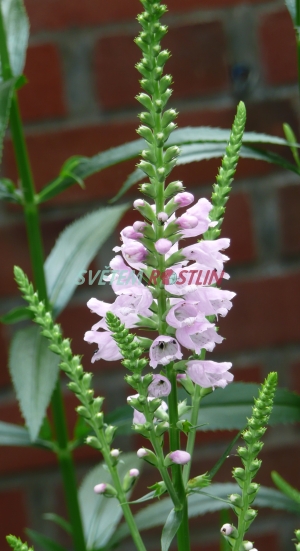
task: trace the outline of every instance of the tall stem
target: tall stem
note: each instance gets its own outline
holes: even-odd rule
[[[16,91],[14,92],[11,105],[10,121],[13,143],[23,195],[23,203],[30,255],[35,284],[38,290],[40,298],[45,301],[46,306],[49,307],[44,270],[44,258],[38,210],[35,200],[35,190],[31,167],[28,155]],[[57,455],[60,466],[71,524],[75,551],[85,551],[85,544],[77,493],[75,471],[72,456],[68,446],[68,440],[65,415],[60,386],[58,380],[51,400],[55,428],[58,444]],[[10,63],[6,37],[6,33],[0,1],[0,55],[4,80],[9,80],[13,76]]]
[[[200,386],[196,384],[195,387],[194,394],[192,400],[192,406],[191,423],[194,428],[197,424],[201,398],[200,392],[201,392]],[[189,432],[186,450],[193,457],[193,453],[195,444],[196,433],[197,429],[195,428]],[[183,473],[183,482],[185,487],[189,479],[191,466],[190,461],[184,466]]]

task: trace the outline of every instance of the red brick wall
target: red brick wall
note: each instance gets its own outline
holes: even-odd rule
[[[72,154],[90,155],[136,138],[138,106],[133,98],[138,91],[138,73],[133,68],[140,54],[132,40],[139,30],[134,18],[140,10],[139,0],[25,0],[31,22],[31,39],[25,71],[29,83],[19,94],[37,189],[56,176],[63,162]],[[167,69],[174,77],[174,93],[172,104],[180,110],[179,125],[208,125],[229,128],[242,88],[248,112],[247,129],[282,135],[282,122],[289,122],[298,133],[299,106],[294,32],[291,21],[280,0],[169,0],[169,14],[164,18],[170,29],[164,43],[173,53]],[[298,315],[300,308],[300,191],[298,177],[260,162],[241,160],[224,223],[224,234],[232,239],[229,270],[232,276],[229,287],[237,292],[233,310],[219,325],[226,340],[218,349],[214,357],[233,360],[236,380],[261,381],[270,370],[278,370],[280,385],[300,392],[300,333]],[[0,455],[0,551],[7,549],[3,537],[10,531],[24,538],[24,527],[29,526],[56,538],[63,536],[40,516],[54,509],[63,514],[61,486],[54,459],[44,451],[2,448]],[[42,208],[42,227],[46,252],[50,251],[59,232],[71,219],[103,203],[117,191],[135,163],[129,162],[89,178],[85,192],[76,185]],[[21,213],[18,208],[2,204],[0,226],[0,252],[1,256],[0,285],[1,313],[17,304],[17,293],[12,278],[12,267],[16,262],[30,274],[25,232]],[[299,469],[300,446],[297,427],[269,429],[263,454],[265,461],[259,478],[262,483],[271,486],[270,469],[277,469],[292,483],[300,488]],[[292,532],[298,521],[283,513],[263,511],[254,525],[251,535],[260,551],[293,551]],[[85,366],[90,369],[91,348],[81,339],[94,320],[84,304],[91,294],[105,298],[108,289],[81,287],[61,318],[66,334],[72,336],[75,351],[85,355]],[[7,367],[7,347],[13,328],[0,326],[0,420],[18,423],[21,419],[9,382]],[[217,160],[177,168],[173,173],[197,194],[209,194],[218,166]],[[125,400],[126,392],[118,365],[99,364],[94,367],[96,386],[108,393],[107,407],[113,407]],[[202,541],[199,532],[200,522],[193,523],[193,551],[210,551],[217,548],[219,518],[209,514],[203,525]],[[197,439],[202,446],[198,467],[208,470],[233,434],[208,434]],[[107,264],[118,241],[117,232],[99,254],[94,264],[98,270]],[[17,179],[10,138],[5,145],[4,174]],[[97,455],[89,450],[77,452],[81,476],[85,467],[95,462]],[[240,63],[250,70],[246,84],[231,78],[231,68]],[[231,467],[237,462],[234,457],[223,467],[217,479],[229,481]],[[74,400],[68,396],[70,426],[74,423]]]

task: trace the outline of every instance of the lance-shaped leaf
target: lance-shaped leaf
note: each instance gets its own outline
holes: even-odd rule
[[[272,479],[274,483],[282,493],[300,505],[300,493],[297,489],[292,486],[282,477],[275,471],[272,471],[271,474]]]
[[[13,324],[15,323],[33,318],[32,312],[27,308],[25,307],[18,307],[13,309],[6,314],[1,317],[0,318],[0,322],[4,324]]]
[[[165,524],[163,528],[161,539],[161,551],[168,551],[171,544],[179,528],[182,521],[183,515],[183,510],[176,511],[175,509],[172,509],[168,516]]]
[[[294,23],[296,23],[296,1],[298,0],[285,0],[285,3],[288,10]]]
[[[57,195],[75,183],[81,182],[87,177],[113,165],[138,157],[145,146],[145,142],[142,138],[116,147],[100,153],[90,158],[77,156],[66,161],[58,177],[47,185],[37,196],[37,201],[41,203]],[[167,143],[167,146],[175,145],[182,146],[186,144],[208,143],[222,143],[226,144],[229,138],[230,130],[207,127],[187,127],[173,131]],[[245,132],[242,143],[247,144],[255,143],[281,145],[288,146],[288,142],[284,139],[270,135],[251,132]],[[224,155],[225,147],[215,149],[212,157],[209,157],[209,150],[204,158],[220,157]]]
[[[198,423],[203,425],[198,429],[204,431],[211,430],[231,430],[235,429],[240,430],[244,428],[247,417],[251,416],[253,400],[257,395],[259,386],[251,383],[232,383],[224,389],[217,389],[212,393],[203,399],[199,413],[198,419]],[[273,425],[284,423],[291,423],[300,421],[300,396],[283,389],[278,389],[275,396],[274,407],[270,419],[269,424]]]
[[[38,532],[30,529],[26,529],[25,531],[32,541],[46,551],[67,551],[67,549],[59,544],[55,541],[50,538],[49,538]]]
[[[208,513],[231,508],[232,506],[227,497],[233,493],[239,493],[240,489],[236,483],[218,483],[213,484],[202,493],[192,494],[188,499],[188,506],[189,518],[191,518]],[[137,527],[140,531],[153,528],[164,524],[172,506],[172,502],[170,498],[166,498],[146,507],[135,515],[135,520]],[[254,505],[260,507],[264,507],[292,512],[300,515],[300,506],[277,490],[261,486]],[[110,547],[111,546],[129,535],[129,530],[126,524],[122,524],[117,530],[109,543]]]
[[[29,432],[27,428],[12,424],[4,422],[0,422],[0,446],[18,446],[22,447],[27,446],[35,446],[44,448],[48,449],[53,447],[51,443],[41,439],[40,438],[36,439],[34,443],[31,441]]]
[[[118,523],[122,516],[122,510],[117,500],[113,498],[108,499],[102,495],[95,494],[93,489],[96,484],[101,483],[108,483],[113,484],[110,474],[105,468],[105,464],[101,463],[92,470],[88,474],[83,481],[79,491],[79,501],[82,517],[87,549],[104,547],[114,532]],[[117,467],[121,482],[126,474],[131,468],[136,468],[141,469],[141,462],[134,453],[124,453],[121,457],[122,461],[119,462]]]
[[[222,143],[198,143],[181,146],[181,151],[176,164],[180,165],[223,157],[226,147],[226,142]],[[275,164],[298,174],[300,173],[299,167],[291,163],[281,156],[275,153],[257,148],[247,145],[249,146],[242,146],[239,153],[240,158],[248,158]],[[139,169],[135,169],[128,177],[118,192],[109,202],[114,203],[119,199],[135,184],[145,179],[145,174]],[[293,145],[294,149],[297,148]]]
[[[45,263],[45,270],[48,292],[51,301],[56,315],[61,312],[68,302],[76,288],[80,274],[86,269],[100,248],[115,228],[129,206],[126,205],[102,208],[87,215],[77,220],[67,227],[61,234]]]
[[[37,437],[54,389],[58,374],[59,368],[59,357],[49,350],[48,346],[48,342],[40,333],[39,328],[35,327],[30,327],[19,331],[14,336],[10,350],[9,365],[10,372],[20,407],[22,413],[29,431],[31,441],[35,441]]]
[[[22,73],[25,63],[25,59],[29,35],[29,22],[24,5],[23,0],[1,0],[1,6],[6,33],[8,50],[12,72],[14,76],[18,76]]]

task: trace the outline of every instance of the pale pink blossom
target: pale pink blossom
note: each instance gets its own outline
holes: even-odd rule
[[[202,264],[208,268],[212,268],[218,270],[223,271],[223,265],[225,261],[230,260],[227,256],[221,253],[220,251],[229,247],[230,240],[226,238],[222,238],[212,241],[204,240],[193,245],[186,247],[182,249],[182,254],[189,260],[197,261],[198,263]]]
[[[173,337],[161,335],[154,340],[150,348],[149,355],[150,353],[150,367],[156,368],[158,364],[163,365],[168,365],[172,361],[176,359],[181,359],[182,355],[179,344],[175,338]]]
[[[153,379],[151,384],[150,384],[148,388],[148,392],[149,396],[157,398],[158,397],[167,396],[170,394],[171,390],[171,384],[170,382],[167,378],[162,375],[153,375]]]
[[[236,295],[236,293],[229,291],[210,286],[211,287],[199,287],[196,289],[192,290],[185,295],[186,300],[191,301],[199,301],[199,307],[205,315],[219,315],[224,318],[232,307],[232,303],[231,301]]]
[[[137,221],[133,223],[133,227],[136,232],[142,232],[145,227],[147,226],[146,222],[142,221]]]
[[[209,217],[209,213],[212,209],[212,205],[207,199],[203,198],[198,200],[198,202],[186,211],[186,216],[191,216],[197,219],[197,224],[196,224],[190,228],[182,229],[181,233],[185,238],[198,236],[206,232],[211,224],[211,221]]]
[[[146,457],[149,453],[145,448],[139,448],[137,452],[137,456],[140,458],[142,458]]]
[[[234,526],[228,523],[227,523],[223,525],[220,530],[221,533],[227,536],[231,535],[235,528]]]
[[[160,238],[155,244],[155,249],[161,254],[165,254],[169,252],[172,247],[172,242],[169,240],[164,238]]]
[[[204,324],[203,328],[207,328],[211,325],[205,318],[205,314],[200,308],[198,303],[188,302],[184,300],[179,300],[169,311],[166,317],[167,323],[172,327],[176,328],[181,328],[186,326],[190,326],[199,321],[203,322]]]
[[[197,322],[192,325],[176,329],[176,337],[181,345],[188,349],[194,350],[198,355],[204,347],[207,351],[212,351],[214,348],[216,343],[220,343],[224,340],[217,332],[213,323],[209,325],[208,329],[204,322]]]
[[[125,244],[121,247],[122,253],[125,259],[129,264],[131,263],[135,264],[144,261],[147,255],[147,249],[140,243],[133,240],[132,241]]]
[[[143,237],[143,234],[135,230],[136,229],[132,226],[126,226],[121,232],[121,239],[123,243],[129,242],[127,241],[130,240],[134,240],[139,239]]]
[[[187,362],[187,373],[191,380],[195,383],[204,388],[211,388],[219,387],[224,388],[227,384],[233,380],[233,375],[227,371],[233,366],[230,362],[222,362],[218,363],[213,361],[207,360],[191,360]]]
[[[176,450],[176,451],[171,452],[168,456],[172,462],[176,464],[183,465],[187,464],[191,459],[191,455],[188,452],[180,450]]]
[[[110,451],[110,455],[115,458],[119,457],[120,453],[120,450],[118,449],[113,449]]]
[[[100,331],[102,332],[94,331],[87,331],[84,336],[84,340],[89,343],[96,343],[98,346],[98,350],[94,354],[91,360],[92,364],[93,363],[98,360],[102,359],[108,361],[113,361],[118,360],[123,358],[116,343],[113,338],[111,332],[107,331]]]

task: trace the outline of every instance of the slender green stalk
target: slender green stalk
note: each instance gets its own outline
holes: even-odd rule
[[[44,258],[38,210],[35,199],[35,187],[22,124],[17,94],[14,92],[11,105],[10,121],[13,143],[23,195],[23,204],[31,261],[35,283],[41,298],[45,301],[46,306],[49,306],[44,270]],[[74,465],[71,452],[68,447],[68,439],[65,415],[59,381],[58,380],[51,400],[55,430],[58,442],[57,453],[63,480],[67,505],[71,523],[75,551],[81,551],[85,550],[85,543],[81,517],[78,500]],[[0,3],[0,52],[3,77],[6,81],[12,77],[12,73],[7,46],[6,33]]]
[[[71,380],[69,387],[71,391],[75,393],[82,405],[77,408],[77,413],[82,416],[93,429],[95,436],[89,436],[86,441],[87,444],[101,452],[112,478],[115,488],[113,488],[114,494],[118,498],[138,551],[146,551],[129,506],[126,499],[125,491],[121,483],[116,467],[116,462],[110,453],[111,451],[110,446],[113,440],[116,427],[105,425],[103,419],[104,416],[101,410],[104,399],[101,397],[94,398],[94,392],[90,387],[93,374],[84,372],[79,356],[73,356],[69,339],[63,339],[61,328],[58,324],[54,324],[51,313],[47,310],[43,301],[40,302],[38,294],[34,292],[33,286],[29,283],[28,279],[20,268],[15,267],[15,277],[19,287],[25,299],[29,304],[29,308],[34,314],[34,320],[42,329],[42,334],[52,343],[48,346],[53,352],[59,355],[61,360],[60,367]]]
[[[192,398],[192,408],[191,419],[190,421],[193,427],[197,426],[201,399],[201,389],[199,385],[195,385],[194,394]],[[186,450],[192,457],[193,455],[194,448],[195,444],[196,434],[197,429],[194,428],[189,431],[188,438]],[[191,466],[190,462],[184,466],[183,473],[183,481],[185,487],[189,479]]]
[[[172,473],[174,485],[181,502],[181,507],[183,511],[183,518],[177,533],[178,551],[187,551],[190,547],[189,527],[188,516],[188,507],[185,486],[183,482],[182,471],[181,465],[174,464],[172,467]],[[170,449],[173,451],[180,449],[180,434],[177,427],[178,419],[178,402],[177,387],[176,372],[174,372],[172,363],[167,367],[168,377],[172,386],[172,390],[168,398],[170,425],[169,438],[170,436]]]

